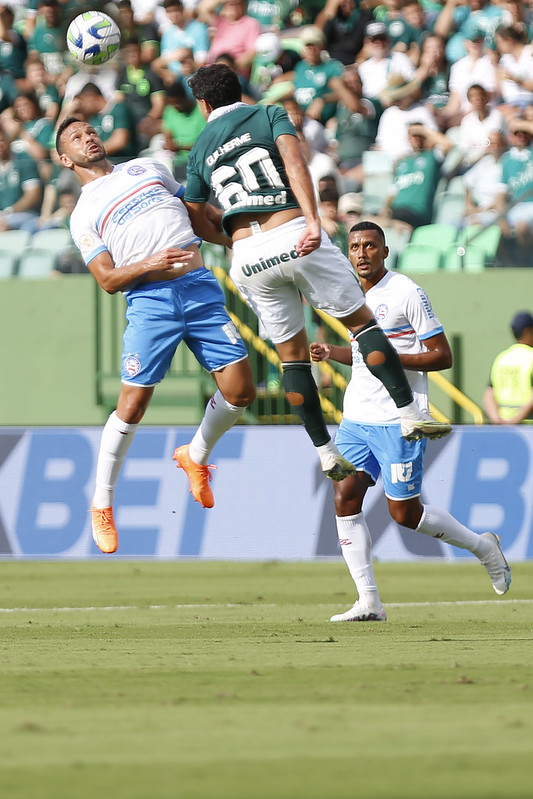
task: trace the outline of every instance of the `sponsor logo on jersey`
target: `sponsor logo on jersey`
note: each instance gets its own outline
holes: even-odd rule
[[[127,173],[134,176],[137,175],[143,174],[146,170],[143,166],[137,165],[132,165],[127,169]]]
[[[141,370],[141,363],[139,359],[136,355],[129,355],[124,358],[123,368],[126,375],[130,378],[135,377]]]
[[[420,287],[417,287],[417,292],[419,296],[420,300],[428,318],[431,319],[435,317],[435,314],[428,296],[424,290]]]
[[[114,212],[111,217],[111,222],[120,226],[126,223],[134,216],[142,212],[151,206],[159,204],[166,199],[166,195],[162,186],[156,183],[156,185],[136,192],[130,199],[121,203]]]
[[[241,266],[241,270],[246,277],[250,277],[252,275],[269,269],[282,263],[290,261],[292,259],[298,259],[299,255],[295,249],[288,252],[283,252],[269,258],[260,258],[258,262],[251,264],[245,264]]]
[[[261,195],[247,194],[236,202],[231,204],[231,208],[234,209],[240,207],[244,208],[251,207],[285,205],[287,202],[287,192],[284,190],[276,195],[271,194]]]

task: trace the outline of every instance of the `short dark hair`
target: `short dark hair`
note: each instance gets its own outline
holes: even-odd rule
[[[197,72],[187,81],[196,99],[204,100],[214,109],[240,101],[242,97],[242,88],[237,73],[225,64],[220,63],[200,67]]]
[[[483,92],[486,96],[488,94],[487,91],[483,85],[476,83],[470,85],[467,90],[467,95],[469,94],[471,90],[475,90]]]
[[[319,198],[320,202],[327,202],[338,203],[339,199],[339,195],[337,189],[331,186],[328,186],[319,191]]]
[[[167,98],[175,98],[182,99],[188,96],[186,89],[181,79],[177,79],[174,83],[167,87],[166,92]]]
[[[349,232],[350,234],[359,231],[373,230],[377,232],[385,245],[386,243],[385,234],[382,228],[377,224],[371,221],[365,220],[357,223],[352,226]]]
[[[58,155],[60,155],[64,152],[61,143],[61,138],[64,132],[70,125],[74,123],[84,121],[74,116],[68,116],[60,123],[58,127],[56,132],[55,145]]]

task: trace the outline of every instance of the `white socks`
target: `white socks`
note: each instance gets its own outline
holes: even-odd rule
[[[237,421],[246,409],[245,406],[235,406],[227,402],[218,389],[212,398],[208,401],[202,421],[189,446],[189,454],[192,460],[201,465],[207,465],[210,453],[216,443]]]
[[[463,525],[445,510],[435,507],[425,505],[423,514],[416,531],[429,535],[454,546],[470,551],[481,559],[487,554],[490,548],[486,541],[478,534],[472,531]]]
[[[93,502],[95,508],[106,508],[112,506],[115,487],[123,462],[134,436],[138,424],[128,424],[119,419],[115,410],[108,419],[103,431],[99,451],[96,474],[96,485]]]
[[[381,604],[371,562],[371,537],[363,512],[355,515],[343,517],[336,517],[337,530],[343,556],[356,587],[361,603],[373,609],[381,608]]]
[[[402,419],[411,419],[417,421],[426,420],[430,418],[430,415],[426,412],[421,410],[414,399],[410,404],[401,408],[398,408],[398,413]]]

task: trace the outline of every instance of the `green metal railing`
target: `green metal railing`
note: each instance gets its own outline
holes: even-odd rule
[[[228,264],[224,249],[216,245],[204,245],[202,249],[206,265],[213,271],[225,293],[227,309],[248,348],[254,381],[257,388],[257,398],[244,415],[243,422],[259,424],[300,424],[299,417],[292,412],[282,388],[280,360],[274,347],[260,336],[258,321],[254,313],[244,301],[227,273]],[[121,294],[109,296],[95,284],[96,376],[95,391],[97,404],[109,408],[115,407],[121,364],[122,336],[125,324],[125,300]],[[151,403],[173,407],[173,422],[177,411],[185,423],[199,422],[206,402],[213,392],[212,378],[202,369],[186,346],[180,344],[165,380],[156,389]],[[351,370],[346,366],[326,362],[313,365],[316,382],[319,386],[323,412],[328,423],[338,424],[342,416],[342,401]],[[342,324],[326,314],[307,308],[308,332],[310,340],[320,337],[332,344],[344,344],[349,340],[347,331]],[[430,373],[429,377],[445,394],[477,424],[485,423],[482,410],[440,373]],[[443,412],[431,405],[432,414],[441,421],[450,421]]]

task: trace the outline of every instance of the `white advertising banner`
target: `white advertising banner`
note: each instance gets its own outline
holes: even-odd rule
[[[215,508],[203,509],[190,495],[186,476],[171,459],[175,448],[189,441],[194,429],[140,426],[122,470],[113,507],[119,534],[119,551],[114,557],[241,559],[309,559],[339,554],[334,517],[332,485],[321,473],[315,453],[302,427],[237,426],[224,436],[212,453]],[[101,429],[97,428],[0,428],[0,557],[67,558],[103,557],[92,542],[89,515]],[[457,427],[449,438],[428,444],[422,502],[443,507],[478,533],[490,530],[500,535],[508,559],[516,561],[533,558],[533,426],[513,427]],[[397,526],[390,518],[380,483],[367,494],[365,509],[374,544],[374,555],[381,561],[473,557],[434,539]]]

